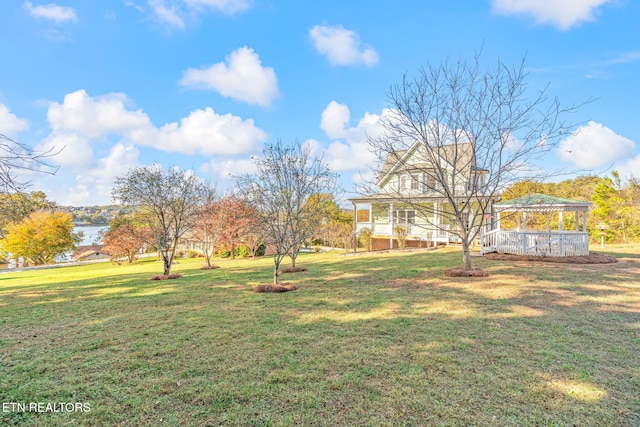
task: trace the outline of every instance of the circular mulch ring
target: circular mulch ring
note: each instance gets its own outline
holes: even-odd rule
[[[515,261],[523,261],[544,262],[557,263],[580,264],[609,264],[618,262],[618,259],[609,255],[598,253],[590,252],[590,254],[586,256],[547,257],[527,256],[496,253],[492,253],[484,255],[484,258],[492,260]]]
[[[178,274],[171,274],[167,275],[157,275],[150,278],[150,280],[166,280],[182,278],[182,275]]]
[[[444,272],[445,276],[452,277],[488,277],[490,272],[477,268],[466,269],[462,267],[457,267],[449,269]]]
[[[280,273],[289,273],[304,272],[309,270],[306,267],[302,266],[297,266],[295,267],[287,267],[285,268],[280,270]]]
[[[209,266],[204,266],[200,267],[200,270],[211,270],[220,268],[221,267],[216,265],[213,265]]]
[[[254,292],[280,293],[292,291],[297,290],[298,286],[294,284],[290,283],[281,283],[276,285],[272,284],[263,284],[259,285],[254,288]]]

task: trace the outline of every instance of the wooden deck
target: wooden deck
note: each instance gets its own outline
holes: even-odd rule
[[[525,255],[546,257],[575,256],[583,256],[589,254],[589,233],[581,232],[539,231],[531,231],[523,232],[507,230],[493,230],[481,236],[481,254],[494,252],[517,255]]]

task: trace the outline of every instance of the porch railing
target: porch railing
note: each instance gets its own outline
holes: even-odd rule
[[[548,256],[554,257],[563,256],[583,256],[589,254],[589,237],[588,233],[578,232],[554,232],[538,231],[524,232],[505,230],[493,230],[481,236],[481,254],[496,252],[517,255]]]
[[[411,238],[418,238],[427,241],[448,242],[458,242],[458,237],[450,233],[448,225],[441,225],[439,229],[428,225],[402,224],[407,228],[408,236]],[[381,236],[393,236],[392,227],[389,223],[380,223],[358,222],[356,225],[356,232],[360,232],[365,227],[370,229],[374,235]]]

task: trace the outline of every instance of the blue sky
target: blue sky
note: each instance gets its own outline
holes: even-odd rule
[[[469,58],[482,48],[484,62],[518,63],[525,55],[531,89],[549,85],[549,94],[568,104],[594,99],[570,118],[581,125],[580,132],[562,141],[560,149],[549,154],[548,167],[604,171],[611,167],[624,174],[640,175],[640,83],[640,30],[640,2],[628,0],[582,0],[382,1],[170,0],[57,0],[53,2],[4,0],[0,6],[0,47],[3,59],[0,69],[0,132],[37,149],[63,150],[50,160],[61,167],[55,176],[30,174],[31,190],[43,190],[59,204],[86,205],[109,203],[112,180],[134,166],[156,163],[190,169],[224,189],[231,185],[229,175],[252,170],[251,156],[259,154],[264,142],[279,139],[310,143],[340,176],[349,191],[373,159],[367,148],[366,134],[380,132],[378,121],[387,105],[386,92],[405,72],[414,73],[421,66],[446,59]]]

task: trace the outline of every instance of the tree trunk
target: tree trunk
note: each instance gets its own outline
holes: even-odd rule
[[[231,254],[231,259],[235,259],[235,243],[232,243],[231,246],[231,251],[230,256]]]
[[[470,252],[470,247],[469,243],[466,238],[462,239],[463,258],[464,268],[466,269],[470,269],[472,268],[472,264]]]
[[[277,258],[277,256],[274,256],[274,285],[280,284],[279,283],[279,266],[280,262]]]
[[[292,265],[291,263],[292,268],[294,268],[296,267],[296,263],[297,253],[296,254],[294,250],[291,255]]]
[[[171,269],[171,260],[169,257],[169,251],[163,251],[162,254],[164,270],[163,275],[167,277],[170,273]]]

